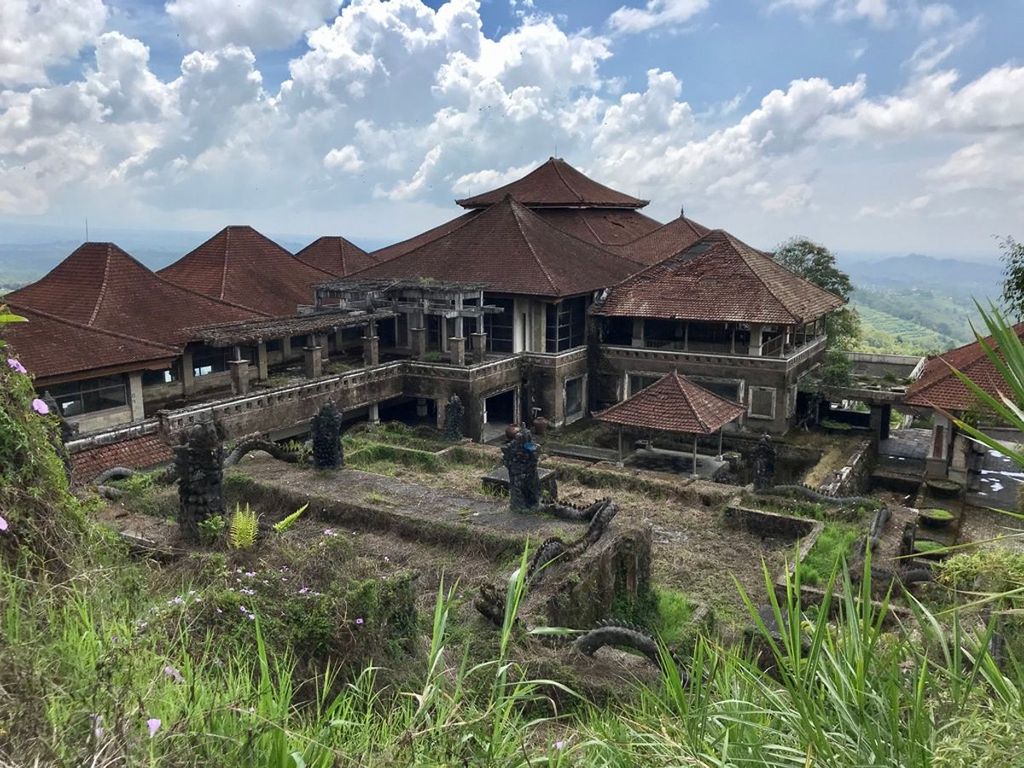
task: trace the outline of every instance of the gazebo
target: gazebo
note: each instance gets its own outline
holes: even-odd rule
[[[622,459],[622,427],[693,436],[693,476],[697,476],[697,442],[699,437],[713,434],[717,431],[719,435],[719,456],[722,451],[722,430],[725,425],[736,420],[746,412],[742,405],[723,398],[696,384],[674,370],[629,398],[597,414],[596,420],[619,426],[619,458]]]

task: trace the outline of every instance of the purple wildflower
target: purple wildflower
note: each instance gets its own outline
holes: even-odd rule
[[[49,414],[49,407],[41,398],[36,398],[32,400],[31,407],[37,414],[44,415]]]
[[[8,358],[7,361],[9,367],[17,373],[21,374],[25,374],[28,372],[25,368],[17,359],[13,358]]]
[[[146,722],[149,733],[150,738],[154,737],[161,725],[161,720],[157,718],[149,718]]]
[[[554,742],[553,747],[554,749],[558,750],[562,750],[565,746],[565,742],[561,740]]]
[[[359,617],[355,619],[355,624],[360,626],[363,625],[364,621],[362,617]]]
[[[0,516],[0,532],[5,532],[9,529],[9,524],[3,516]]]

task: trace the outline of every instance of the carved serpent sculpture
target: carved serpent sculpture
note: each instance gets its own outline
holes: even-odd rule
[[[611,501],[607,496],[590,504],[580,505],[555,501],[543,503],[539,506],[540,511],[550,514],[560,519],[574,521],[589,521],[603,508]]]
[[[798,495],[817,502],[847,505],[875,505],[878,501],[869,497],[857,496],[833,496],[823,493],[804,485],[791,484],[793,485],[779,485],[757,491],[761,494],[768,495],[789,496]]]

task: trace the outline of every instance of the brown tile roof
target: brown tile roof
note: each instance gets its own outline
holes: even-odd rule
[[[300,261],[285,249],[249,226],[228,226],[192,251],[159,272],[162,277],[188,289],[212,298],[233,303],[272,316],[281,317],[294,315],[299,304],[312,304],[314,299],[313,286],[334,276],[329,273]]]
[[[568,235],[551,226],[534,212],[509,197],[477,215],[464,220],[462,225],[402,255],[376,265],[355,276],[361,278],[417,277],[448,281],[482,283],[493,292],[550,297],[564,297],[590,292],[617,283],[635,270],[636,265],[601,248]]]
[[[965,411],[973,408],[977,401],[973,393],[963,384],[950,367],[954,368],[964,374],[988,394],[998,398],[1000,392],[1008,393],[1009,389],[980,344],[974,342],[952,350],[928,360],[919,378],[911,385],[903,399],[903,404],[924,407],[931,407],[951,411]],[[1013,326],[1018,337],[1024,338],[1024,322]],[[991,347],[994,342],[991,336],[985,340]]]
[[[187,326],[195,325],[197,316],[214,323],[255,318],[251,311],[203,296],[167,281],[150,270],[113,243],[84,243],[39,281],[8,294],[6,301],[85,326],[129,335],[133,337],[178,346],[188,341]]]
[[[745,408],[741,405],[718,396],[676,372],[672,372],[627,399],[595,415],[595,419],[608,423],[637,428],[677,433],[706,435],[717,431],[720,427],[737,419],[745,413]]]
[[[636,240],[656,230],[663,225],[635,209],[593,208],[538,208],[533,210],[547,222],[556,228],[579,239],[603,246],[620,255],[627,255],[614,248]]]
[[[119,466],[137,469],[147,469],[170,461],[173,456],[173,449],[157,435],[151,434],[89,448],[72,454],[71,458],[74,478],[76,482],[83,483],[89,482],[106,469]]]
[[[415,236],[374,251],[370,255],[378,262],[386,261],[409,252],[458,228],[479,214],[479,210],[472,210]]]
[[[611,289],[606,299],[593,310],[598,315],[793,325],[813,320],[843,305],[843,300],[791,272],[768,256],[720,230],[713,230],[680,252],[630,277]]]
[[[52,383],[79,378],[86,372],[98,376],[132,370],[166,368],[179,352],[176,348],[73,322],[12,303],[11,310],[26,318],[29,322],[12,324],[6,327],[3,334],[12,351],[39,383]]]
[[[637,262],[649,265],[658,263],[688,247],[712,230],[692,220],[681,217],[647,232],[637,238],[625,243],[608,245],[609,250]]]
[[[463,208],[483,208],[498,202],[509,194],[517,201],[530,207],[571,207],[584,206],[618,208],[643,208],[649,201],[636,198],[609,188],[591,179],[561,159],[552,157],[522,178],[491,191],[456,201]]]
[[[343,237],[337,236],[325,236],[317,239],[295,254],[296,258],[309,265],[338,277],[344,277],[377,263],[377,259]]]

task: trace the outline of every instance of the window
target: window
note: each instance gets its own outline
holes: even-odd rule
[[[699,377],[690,377],[691,380],[718,396],[737,403],[741,403],[740,386],[739,382],[735,381],[710,380]]]
[[[578,297],[553,304],[548,304],[546,310],[546,351],[550,353],[561,352],[585,344],[586,316],[586,297]]]
[[[47,389],[47,393],[55,399],[62,415],[68,417],[124,406],[128,403],[128,397],[125,376],[120,375],[58,385]]]
[[[634,374],[628,375],[628,390],[626,393],[626,398],[630,397],[645,388],[657,382],[662,377],[655,374]]]
[[[514,323],[514,303],[512,299],[487,298],[486,303],[495,306],[500,307],[503,311],[499,313],[485,315],[485,329],[488,335],[488,347],[492,352],[505,353],[512,353],[514,349],[513,333]]]
[[[266,350],[269,353],[283,352],[283,339],[272,339],[265,342]]]
[[[193,375],[199,377],[228,370],[228,362],[232,357],[232,349],[227,347],[221,348],[203,346],[195,348],[192,355]]]
[[[582,414],[583,410],[584,390],[584,377],[573,378],[565,381],[565,389],[564,414],[567,419]]]
[[[755,418],[774,419],[775,413],[776,389],[768,387],[750,387],[749,415]]]
[[[172,383],[180,380],[178,364],[168,369],[157,371],[144,371],[142,374],[142,382],[143,386],[157,386]]]

